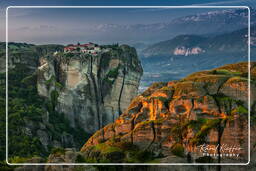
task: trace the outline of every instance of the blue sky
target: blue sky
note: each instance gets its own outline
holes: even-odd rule
[[[62,43],[62,44],[79,41],[93,41],[94,36],[96,41],[100,41],[101,39],[96,36],[102,34],[110,27],[125,26],[127,27],[134,25],[143,24],[166,23],[175,18],[210,10],[172,9],[113,9],[35,9],[9,9],[9,41],[27,42],[40,44],[55,43]],[[156,1],[146,0],[131,0],[127,1],[115,0],[100,0],[88,1],[76,0],[70,1],[64,0],[60,1],[54,0],[2,0],[0,3],[0,24],[0,41],[5,41],[5,8],[10,5],[15,6],[26,5],[47,5],[84,5],[88,6],[93,5],[115,5],[146,6],[159,5],[163,6],[168,5],[175,5],[177,6],[188,5],[246,5],[252,7],[256,6],[256,0],[160,0]],[[102,41],[118,41],[118,38],[123,36],[123,32],[112,34],[107,34],[102,37]]]

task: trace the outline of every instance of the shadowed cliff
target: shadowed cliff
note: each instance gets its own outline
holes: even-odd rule
[[[87,133],[92,133],[109,123],[114,121],[127,107],[133,98],[137,95],[140,79],[142,75],[142,68],[135,49],[125,45],[114,45],[109,47],[109,51],[100,54],[94,55],[79,53],[68,53],[58,52],[57,54],[43,57],[39,60],[37,88],[39,95],[50,99],[54,102],[51,106],[53,109],[64,113],[71,122],[72,126],[77,126],[83,128]]]

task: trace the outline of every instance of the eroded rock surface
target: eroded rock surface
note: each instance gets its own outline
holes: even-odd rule
[[[220,154],[239,154],[235,157],[222,157],[220,162],[241,162],[246,163],[248,159],[248,67],[247,63],[238,63],[225,66],[208,71],[197,72],[179,81],[174,81],[166,83],[155,83],[142,94],[134,98],[127,110],[113,123],[109,124],[94,134],[85,144],[81,150],[85,158],[94,159],[95,162],[99,162],[104,159],[110,162],[146,162],[144,161],[171,163],[183,161],[184,162],[218,162],[218,156],[204,157],[201,146],[209,145],[217,150],[207,148],[203,153],[214,154],[219,154],[218,150],[218,145],[223,147],[237,147],[238,149],[231,151],[222,151]],[[255,73],[251,72],[251,103],[250,107],[253,118],[255,115],[256,90],[255,77]],[[143,153],[148,152],[148,156],[152,156],[148,160],[142,161],[138,159],[139,152]],[[124,155],[119,154],[118,160],[105,156],[117,155],[118,152]],[[251,71],[255,70],[256,63],[251,63]],[[252,120],[252,129],[255,128],[255,119]],[[256,142],[255,137],[251,137],[251,143]],[[251,134],[255,133],[253,129]]]
[[[58,112],[63,112],[71,122],[73,126],[77,126],[83,128],[87,133],[92,133],[101,128],[108,123],[113,122],[128,106],[131,100],[137,95],[140,79],[142,75],[142,68],[137,56],[135,49],[125,45],[121,45],[112,49],[108,52],[97,55],[88,55],[79,53],[75,54],[69,53],[58,53],[53,56],[48,56],[40,58],[40,65],[38,68],[38,83],[37,85],[39,94],[49,99],[56,101],[55,107]]]

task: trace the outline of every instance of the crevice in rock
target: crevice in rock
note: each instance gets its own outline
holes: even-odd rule
[[[217,98],[216,99],[216,95],[218,95],[220,91],[220,90],[229,78],[226,78],[219,86],[217,90],[216,94],[210,94],[207,89],[206,86],[208,85],[204,85],[203,87],[204,91],[205,89],[206,95],[211,96],[214,100],[218,108],[218,112],[221,113],[222,113],[221,110],[221,106]]]
[[[221,140],[224,130],[226,126],[227,121],[225,120],[223,124],[221,120],[220,120],[218,124],[217,125],[217,129],[216,127],[218,135],[217,144],[218,145],[217,148],[217,152],[219,156],[220,156],[221,152]],[[217,90],[216,94],[210,94],[207,90],[206,86],[203,86],[204,90],[205,90],[207,95],[211,96],[214,100],[218,109],[219,114],[220,114],[222,113],[221,108],[221,104],[217,98],[217,97],[219,94],[220,90],[229,78],[226,78],[219,86]],[[221,163],[221,158],[222,157],[218,157],[218,163]]]
[[[131,142],[133,145],[133,132],[135,125],[135,117],[134,115],[131,121]]]
[[[127,68],[126,67],[128,66],[124,67],[122,73],[123,71],[123,77],[121,89],[119,95],[118,102],[119,116],[122,114],[121,106],[120,102],[121,104],[121,99],[124,86],[126,73],[127,72]]]
[[[255,115],[256,107],[256,101],[255,103],[251,105],[251,109],[252,115]]]
[[[115,124],[112,124],[112,128],[114,133],[114,139],[116,135],[115,127]]]
[[[105,141],[105,136],[104,138],[105,131],[104,133],[104,128],[102,128],[102,139],[104,143]]]
[[[221,122],[218,124],[217,130],[218,132],[218,146],[217,151],[219,156],[221,153],[221,138],[223,134],[225,126],[222,127]],[[221,157],[218,157],[218,163],[221,163]],[[226,121],[224,124],[226,125]]]
[[[93,65],[91,64],[93,63],[92,60],[92,55],[90,55],[90,74],[92,74]]]
[[[220,90],[223,86],[230,78],[229,77],[225,79],[219,86],[217,90],[217,95],[220,91]]]
[[[97,88],[96,82],[93,74],[89,75],[91,76],[91,78],[93,85],[95,97],[96,110],[98,122],[98,128],[99,130],[102,126],[101,117],[100,116],[99,101],[98,93]]]
[[[116,121],[115,120],[115,116],[113,106],[111,106],[111,110],[112,118],[112,122]]]
[[[103,82],[101,78],[103,78],[102,74],[101,76],[102,72],[102,59],[100,55],[99,64],[100,67],[98,67],[97,75],[99,88],[100,98],[102,104],[104,105],[104,104],[103,91],[102,93],[103,89]]]
[[[55,71],[56,81],[59,82],[60,80],[59,81],[60,77],[60,69],[59,62],[57,60],[53,60],[54,69]]]
[[[190,119],[191,114],[194,108],[195,103],[194,105],[195,101],[194,97],[193,99],[192,97],[191,102],[192,106],[191,107],[188,118]]]
[[[219,114],[220,113],[222,113],[221,108],[220,102],[218,101],[215,95],[210,96],[213,97],[214,100],[217,106]]]
[[[150,121],[150,126],[152,130],[153,135],[153,139],[149,145],[145,148],[145,151],[150,148],[155,141],[156,137],[156,135],[155,124],[153,120],[151,123]]]
[[[102,93],[103,89],[103,85],[102,87],[103,84],[101,79],[97,79],[99,80],[99,84],[100,96],[101,102],[104,106],[104,104],[103,91]],[[112,108],[112,110],[113,110],[113,109]],[[113,112],[112,111],[112,113],[113,113]]]

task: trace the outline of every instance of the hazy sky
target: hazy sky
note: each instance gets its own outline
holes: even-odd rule
[[[135,27],[132,30],[139,29],[140,25],[143,25],[159,23],[167,23],[178,16],[182,16],[201,11],[200,9],[156,9],[110,9],[90,9],[86,8],[82,9],[23,9],[11,8],[9,11],[8,25],[9,35],[9,41],[39,43],[69,43],[73,41],[101,41],[105,42],[109,40],[110,42],[124,39],[126,40],[131,39],[131,41],[138,36],[131,37],[131,27]],[[135,34],[143,34],[143,32],[137,33]]]
[[[26,42],[39,44],[56,43],[60,43],[64,44],[69,43],[73,43],[79,41],[93,41],[94,37],[96,41],[112,41],[124,36],[129,38],[128,31],[126,36],[123,32],[116,32],[116,34],[109,34],[107,31],[117,26],[123,29],[127,29],[135,25],[139,28],[139,24],[169,23],[172,19],[209,10],[201,9],[137,9],[23,9],[11,8],[9,11],[9,30],[9,41]],[[256,7],[256,0],[163,0],[153,1],[147,0],[125,1],[109,0],[107,4],[105,0],[83,1],[79,0],[68,1],[64,0],[60,1],[37,0],[37,1],[26,0],[6,1],[0,1],[0,23],[1,21],[0,30],[0,41],[5,41],[5,8],[10,5],[89,5],[168,5],[247,5],[251,7]]]

